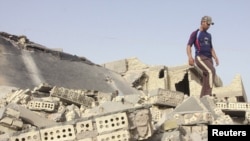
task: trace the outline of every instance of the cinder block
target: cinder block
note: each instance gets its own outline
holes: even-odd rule
[[[12,136],[10,139],[10,141],[41,141],[40,134],[40,132],[38,131],[32,131],[24,133],[23,133],[16,136]]]
[[[69,89],[61,87],[53,87],[53,88],[50,92],[51,96],[54,96],[59,98],[64,101],[68,101],[66,102],[71,103],[78,105],[83,105],[87,107],[91,107],[93,102],[94,102],[94,99],[92,97],[86,96],[84,91],[83,90],[79,91],[77,91],[73,89]]]
[[[95,128],[93,128],[92,120],[88,120],[86,121],[77,122],[76,125],[76,129],[77,133],[82,133],[87,131],[91,131]]]
[[[75,133],[75,131],[73,125],[60,125],[62,126],[57,126],[53,127],[40,130],[41,138],[42,141],[54,141],[58,140],[63,141],[74,140],[76,138]]]
[[[159,88],[157,93],[158,94],[150,97],[150,102],[157,105],[163,105],[176,106],[182,102],[184,98],[184,94],[180,92],[172,91]]]
[[[50,111],[54,111],[55,109],[55,103],[50,102],[36,101],[29,101],[28,104],[28,108],[31,110],[39,110]]]
[[[124,128],[128,128],[128,121],[126,113],[117,113],[119,114],[115,114],[107,116],[100,117],[95,119],[98,133],[103,133],[103,132],[115,130]]]

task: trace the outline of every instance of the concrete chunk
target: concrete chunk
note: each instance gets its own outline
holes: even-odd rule
[[[19,118],[20,114],[20,112],[10,108],[7,108],[5,113],[7,114],[5,115],[8,115],[12,117]]]
[[[199,99],[193,96],[192,96],[190,97],[189,97],[186,99],[179,105],[175,108],[174,112],[179,113],[185,113],[200,112],[206,112],[208,111],[205,107],[200,101]]]
[[[20,113],[20,118],[27,122],[28,123],[32,124],[33,125],[39,127],[44,127],[48,126],[57,125],[57,123],[55,122],[42,117],[26,108],[22,106],[12,103],[13,104],[9,104],[8,107],[10,107],[14,109],[19,111]]]
[[[179,126],[176,120],[172,119],[173,120],[166,120],[163,125],[163,130],[167,131],[168,130],[172,130],[178,128]]]
[[[59,125],[61,126],[50,127],[52,128],[47,128],[40,130],[41,137],[42,141],[53,141],[57,140],[64,141],[74,140],[76,138],[74,129],[73,125]]]
[[[41,141],[40,134],[40,132],[38,131],[29,131],[31,132],[22,133],[18,135],[13,135],[15,136],[10,137],[10,141]]]

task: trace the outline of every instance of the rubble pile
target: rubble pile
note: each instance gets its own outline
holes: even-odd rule
[[[167,140],[179,141],[192,140],[207,140],[207,125],[234,124],[248,124],[250,119],[249,112],[249,107],[250,103],[233,103],[219,100],[215,97],[208,96],[201,98],[194,96],[188,96],[183,93],[159,88],[158,90],[153,92],[149,95],[141,94],[121,96],[115,94],[110,94],[89,90],[77,90],[54,86],[44,83],[32,90],[26,89],[27,90],[18,89],[8,93],[1,101],[0,106],[0,139],[7,141],[53,141],[57,140],[74,141],[119,141],[146,140],[144,141]],[[245,116],[226,115],[224,111],[238,111],[245,112]]]
[[[46,48],[30,41],[24,36],[17,36],[2,32],[0,34],[0,58],[3,60],[0,65],[0,97],[0,141],[140,141],[205,141],[208,139],[207,130],[209,125],[249,125],[250,121],[250,103],[247,102],[243,84],[240,75],[236,75],[231,84],[227,86],[223,86],[220,76],[216,76],[216,82],[214,83],[213,96],[207,96],[199,98],[202,80],[200,69],[186,65],[171,67],[160,65],[155,66],[143,64],[138,58],[129,58],[107,63],[100,65],[96,65],[85,58],[74,56]],[[6,72],[5,70],[19,72],[14,78],[10,72]],[[63,70],[69,70],[66,74]],[[13,69],[20,69],[16,71]]]

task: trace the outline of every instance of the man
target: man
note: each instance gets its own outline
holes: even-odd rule
[[[209,16],[203,16],[201,20],[200,28],[191,33],[186,49],[188,58],[189,65],[193,66],[196,64],[201,69],[203,73],[202,84],[202,88],[200,96],[200,98],[206,95],[212,95],[212,89],[214,80],[216,73],[213,63],[213,58],[217,66],[219,65],[219,61],[212,44],[212,38],[211,34],[207,32],[210,26],[214,24],[211,17]],[[195,57],[193,58],[192,54],[192,50],[191,48],[193,44],[195,48]]]

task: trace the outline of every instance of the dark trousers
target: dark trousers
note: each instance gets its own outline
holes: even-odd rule
[[[202,97],[206,95],[210,95],[210,96],[212,95],[212,91],[213,85],[215,74],[216,73],[215,69],[213,65],[213,61],[212,58],[209,58],[205,56],[199,55],[195,57],[195,61],[198,67],[202,70],[203,74],[202,83],[202,87],[200,97]]]

